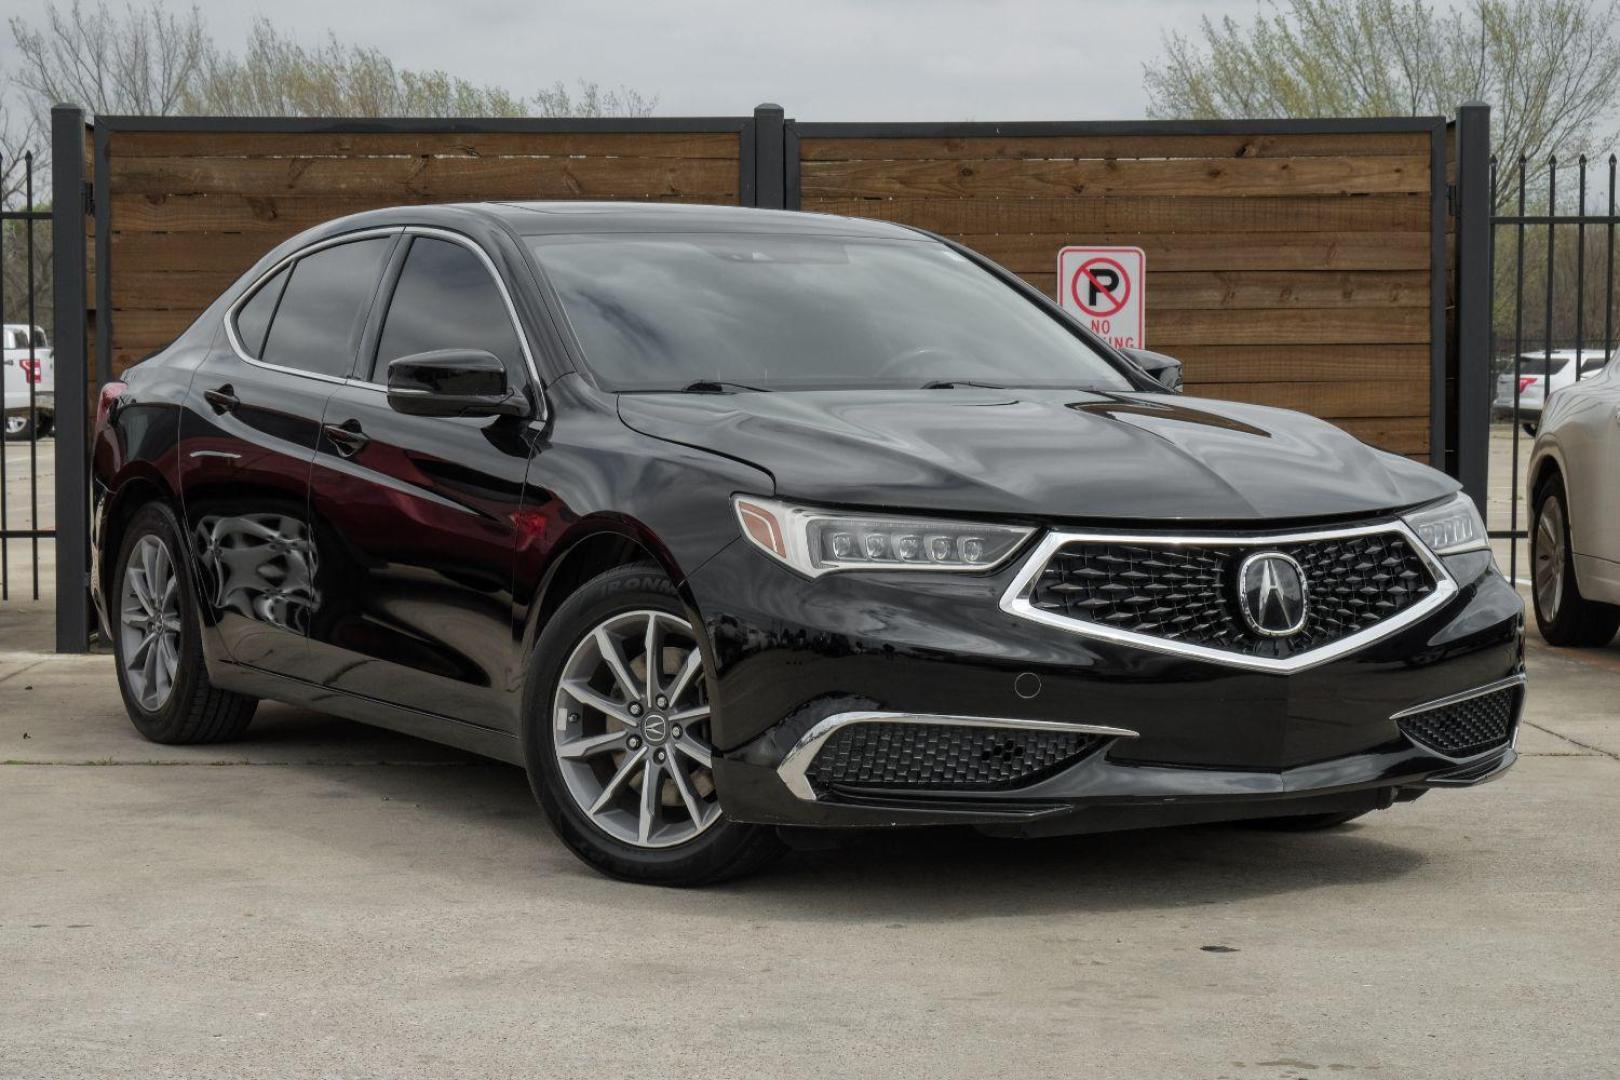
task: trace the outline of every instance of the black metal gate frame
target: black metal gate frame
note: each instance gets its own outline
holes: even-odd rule
[[[38,529],[38,498],[37,461],[39,425],[31,421],[29,443],[29,473],[30,529],[14,529],[10,527],[7,471],[3,458],[8,441],[4,429],[0,425],[0,600],[10,599],[9,549],[11,540],[29,540],[32,550],[32,597],[37,600],[40,596],[38,547],[41,539],[54,540],[55,531]],[[51,220],[51,212],[34,209],[34,161],[32,151],[24,154],[24,210],[0,210],[0,256],[4,250],[4,224],[11,222],[21,222],[25,224],[26,322],[29,327],[29,360],[35,361],[32,327],[36,324],[36,285],[34,271],[35,245],[35,227],[38,223]],[[34,380],[28,380],[30,414],[36,406]],[[6,381],[4,367],[0,365],[0,400],[3,400]],[[0,280],[0,301],[4,298],[4,283]]]
[[[736,132],[739,136],[739,204],[796,211],[801,205],[799,146],[803,138],[832,137],[951,138],[985,136],[1249,135],[1427,133],[1430,139],[1431,270],[1430,461],[1460,477],[1483,506],[1487,428],[1475,432],[1466,424],[1467,410],[1450,407],[1449,383],[1456,379],[1460,401],[1468,369],[1477,367],[1478,392],[1483,398],[1489,346],[1466,350],[1463,365],[1448,348],[1445,230],[1452,203],[1446,177],[1448,122],[1443,117],[1216,121],[1143,121],[900,123],[807,123],[788,119],[780,105],[762,104],[748,116],[696,118],[424,120],[103,116],[89,129],[81,108],[64,105],[52,109],[55,334],[58,380],[57,495],[57,649],[68,653],[87,650],[91,626],[87,595],[89,565],[87,403],[89,347],[86,330],[86,248],[82,214],[95,214],[97,289],[95,359],[98,385],[111,378],[111,223],[107,164],[109,139],[117,132],[408,133],[681,133]],[[93,131],[94,185],[86,184],[83,150],[86,131]],[[1484,111],[1488,157],[1488,108]],[[1464,265],[1459,237],[1458,269]]]
[[[1617,204],[1620,161],[1612,152],[1607,159],[1607,214],[1587,213],[1588,158],[1582,154],[1577,161],[1577,214],[1559,214],[1557,207],[1558,162],[1555,156],[1548,161],[1546,214],[1527,213],[1527,161],[1522,155],[1516,163],[1516,212],[1490,215],[1492,251],[1490,263],[1494,282],[1496,228],[1507,227],[1515,231],[1513,370],[1514,378],[1510,521],[1508,530],[1491,530],[1492,538],[1510,539],[1509,577],[1517,579],[1517,540],[1527,538],[1529,529],[1520,527],[1519,511],[1521,451],[1520,398],[1524,359],[1525,229],[1546,228],[1546,259],[1544,321],[1542,336],[1542,376],[1543,412],[1551,392],[1555,284],[1554,261],[1558,225],[1576,227],[1574,381],[1582,381],[1582,353],[1586,347],[1586,249],[1588,228],[1601,229],[1606,237],[1603,330],[1592,351],[1612,360],[1617,349],[1615,298],[1616,266],[1616,230],[1620,225],[1620,208]],[[1493,192],[1498,178],[1498,162],[1492,157],[1488,168]]]

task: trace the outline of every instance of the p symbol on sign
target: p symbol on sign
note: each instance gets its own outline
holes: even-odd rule
[[[1101,302],[1104,296],[1110,305],[1114,304],[1121,280],[1120,273],[1108,266],[1094,265],[1085,276],[1087,280],[1087,301],[1086,306],[1095,309],[1102,306]]]

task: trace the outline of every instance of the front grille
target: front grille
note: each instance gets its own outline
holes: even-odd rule
[[[1450,757],[1459,758],[1469,757],[1504,745],[1510,740],[1519,687],[1510,686],[1439,707],[1405,715],[1397,721],[1401,731],[1416,743]]]
[[[1436,582],[1427,565],[1401,532],[1390,531],[1301,541],[1280,540],[1276,545],[1223,544],[1216,540],[1179,544],[1075,539],[1059,546],[1031,585],[1029,601],[1034,608],[1080,622],[1250,657],[1284,660],[1361,632],[1418,604],[1434,591]],[[1309,609],[1303,628],[1289,637],[1269,637],[1253,632],[1239,611],[1236,581],[1239,566],[1246,557],[1260,551],[1276,551],[1291,556],[1305,573]]]
[[[819,750],[805,774],[816,786],[996,790],[1026,785],[1078,759],[1103,741],[1099,736],[1063,731],[1034,731],[992,727],[874,722],[852,724],[836,732]]]

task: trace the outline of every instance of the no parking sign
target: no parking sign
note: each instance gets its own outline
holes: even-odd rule
[[[1117,347],[1145,347],[1145,255],[1141,248],[1114,246],[1068,246],[1060,250],[1058,260],[1058,300],[1061,306],[1083,319],[1093,331]]]

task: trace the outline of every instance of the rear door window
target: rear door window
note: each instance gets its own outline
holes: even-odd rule
[[[271,321],[260,358],[266,363],[337,378],[346,377],[351,371],[359,337],[391,238],[378,237],[346,243],[317,251],[294,262]]]

